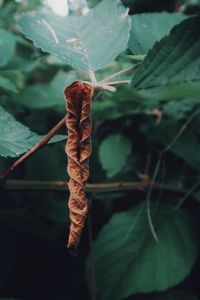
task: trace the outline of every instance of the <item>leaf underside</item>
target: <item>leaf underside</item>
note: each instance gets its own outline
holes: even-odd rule
[[[103,0],[97,7],[93,9],[85,16],[75,17],[77,16],[61,17],[49,13],[37,12],[22,14],[19,18],[18,22],[20,30],[39,47],[44,51],[55,55],[68,64],[75,68],[85,70],[92,70],[94,71],[113,61],[120,53],[126,49],[129,37],[130,21],[127,10],[119,1],[109,0]]]

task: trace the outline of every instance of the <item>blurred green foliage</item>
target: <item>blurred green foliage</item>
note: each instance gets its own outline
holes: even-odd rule
[[[94,244],[94,259],[97,299],[172,300],[197,300],[200,296],[198,280],[200,273],[199,259],[200,171],[200,102],[199,92],[200,80],[200,49],[199,16],[189,17],[185,15],[174,15],[175,8],[188,13],[197,14],[200,7],[199,1],[131,1],[123,0],[123,4],[130,7],[130,17],[124,27],[110,26],[118,40],[112,40],[112,33],[106,37],[106,27],[102,28],[102,47],[93,47],[100,24],[106,25],[105,18],[109,21],[125,8],[109,10],[106,15],[101,11],[96,24],[90,24],[92,39],[82,36],[87,45],[93,62],[102,67],[95,73],[98,81],[116,72],[137,65],[138,69],[118,79],[133,80],[129,86],[118,86],[116,92],[95,91],[92,106],[93,132],[92,136],[93,152],[90,162],[90,174],[89,183],[119,183],[126,182],[147,183],[151,180],[160,184],[163,188],[138,189],[89,194]],[[83,234],[78,255],[75,259],[69,256],[66,249],[69,221],[67,203],[69,192],[34,190],[9,191],[5,189],[6,181],[0,177],[0,299],[56,299],[60,300],[69,299],[77,300],[92,299],[91,293],[94,277],[90,272],[91,258],[87,224]],[[40,9],[41,1],[15,1],[7,0],[0,3],[0,171],[4,170],[20,155],[30,149],[38,139],[54,126],[66,114],[63,88],[75,80],[88,80],[88,70],[77,70],[51,54],[54,50],[50,39],[49,54],[38,48],[19,31],[17,20],[21,14]],[[8,179],[26,181],[46,181],[67,180],[67,160],[64,150],[67,131],[63,126],[52,144],[47,145],[12,173]],[[38,28],[31,37],[34,41],[42,37]],[[27,36],[32,25],[27,13],[26,30]],[[99,1],[90,0],[87,5],[94,7]],[[105,57],[101,57],[101,49],[106,56],[108,64],[103,67]],[[130,31],[129,44],[125,45],[128,36]],[[104,1],[116,5],[114,0]],[[72,50],[72,57],[78,62]]]

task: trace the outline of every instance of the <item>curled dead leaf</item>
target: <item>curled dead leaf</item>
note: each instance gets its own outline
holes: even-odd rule
[[[92,125],[90,117],[91,109],[91,101],[93,93],[93,89],[91,85],[80,81],[75,81],[69,86],[64,91],[67,104],[66,106],[68,114],[67,113],[66,123],[68,130],[68,140],[65,148],[68,158],[68,173],[70,177],[69,184],[70,195],[69,202],[70,217],[71,221],[69,238],[67,246],[70,250],[72,252],[76,250],[80,241],[81,234],[83,229],[88,210],[88,205],[85,193],[85,184],[89,176],[89,159],[92,150],[90,138],[92,130]]]

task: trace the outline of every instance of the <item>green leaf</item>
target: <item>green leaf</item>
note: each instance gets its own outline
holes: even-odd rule
[[[152,206],[151,212],[153,222],[159,241],[158,243],[153,238],[147,218],[147,214],[145,202],[128,211],[115,214],[107,224],[102,229],[94,243],[94,264],[96,276],[96,285],[98,293],[98,299],[103,300],[108,300],[113,299],[118,300],[123,299],[133,294],[159,291],[163,291],[178,284],[188,276],[198,256],[198,247],[199,241],[195,225],[190,217],[182,211],[176,211],[169,207],[163,204]],[[88,278],[89,283],[91,278]]]
[[[1,67],[5,66],[12,57],[14,53],[15,47],[15,38],[10,32],[1,29],[0,32],[0,67]]]
[[[12,92],[17,93],[17,90],[14,84],[7,78],[4,78],[6,77],[0,75],[0,89],[7,90]]]
[[[97,7],[93,9],[85,16],[75,17],[76,16],[66,17],[61,17],[51,14],[40,12],[36,12],[29,14],[23,14],[19,19],[19,26],[21,31],[30,39],[34,41],[35,45],[45,51],[55,55],[70,65],[75,68],[94,71],[113,61],[120,53],[126,49],[129,37],[130,21],[127,13],[127,9],[121,4],[119,0],[103,0]]]
[[[146,99],[154,100],[166,100],[178,98],[184,98],[189,96],[200,98],[200,92],[200,31],[196,29],[200,27],[200,16],[196,16],[185,20],[181,24],[176,26],[171,30],[170,35],[162,39],[160,42],[156,43],[152,50],[150,50],[140,67],[135,73],[132,80],[132,86],[139,95]]]
[[[127,158],[130,154],[132,149],[132,145],[130,140],[125,136],[121,134],[113,134],[109,136],[101,143],[101,144],[99,148],[99,157],[103,168],[106,172],[108,177],[111,177],[115,175],[122,169],[125,164],[127,160]]]
[[[158,41],[166,35],[168,34],[171,28],[185,19],[185,16],[181,14],[162,12],[163,13],[150,13],[136,14],[131,17],[132,24],[129,45],[130,50],[136,55],[146,54],[150,48],[151,49],[156,41]]]
[[[65,87],[77,79],[77,75],[73,72],[68,72],[68,73],[60,71],[56,75],[50,83],[46,84],[37,84],[29,86],[28,86],[16,96],[13,100],[20,104],[33,109],[39,109],[55,107],[61,107],[65,108],[64,92],[63,92]]]
[[[22,124],[15,120],[13,116],[6,111],[0,106],[0,156],[9,157],[15,157],[27,151],[35,145],[43,136],[38,135],[30,130],[30,129]],[[66,136],[61,135],[57,135],[59,136],[56,136],[50,141],[51,143],[60,141],[61,140],[66,139]]]

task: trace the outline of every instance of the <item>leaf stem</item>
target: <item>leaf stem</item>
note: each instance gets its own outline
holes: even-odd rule
[[[7,176],[15,169],[20,165],[28,158],[31,156],[47,143],[55,134],[65,123],[66,119],[66,117],[65,117],[59,121],[38,143],[22,156],[18,159],[9,167],[2,172],[0,174],[0,178],[4,178]]]
[[[102,89],[107,90],[111,92],[115,92],[116,90],[116,88],[112,86],[110,86],[105,83],[98,84],[97,82],[97,85],[94,87],[97,89]]]
[[[110,76],[107,77],[100,81],[99,84],[107,82],[112,80],[116,78],[117,77],[130,73],[132,71],[137,69],[140,65],[141,64],[137,64],[133,66],[115,73],[110,75]]]
[[[121,81],[105,82],[100,82],[96,84],[95,88],[98,89],[102,89],[107,90],[111,92],[115,92],[116,90],[117,89],[113,86],[118,85],[122,85],[127,84],[127,85],[131,83],[131,80],[121,80]]]
[[[110,86],[110,85],[113,86],[111,85],[115,85],[128,84],[126,85],[130,84],[131,80],[120,80],[122,81],[118,81],[106,82],[106,84]]]
[[[91,82],[94,86],[98,83],[97,82],[96,76],[94,71],[90,70],[88,72]]]

